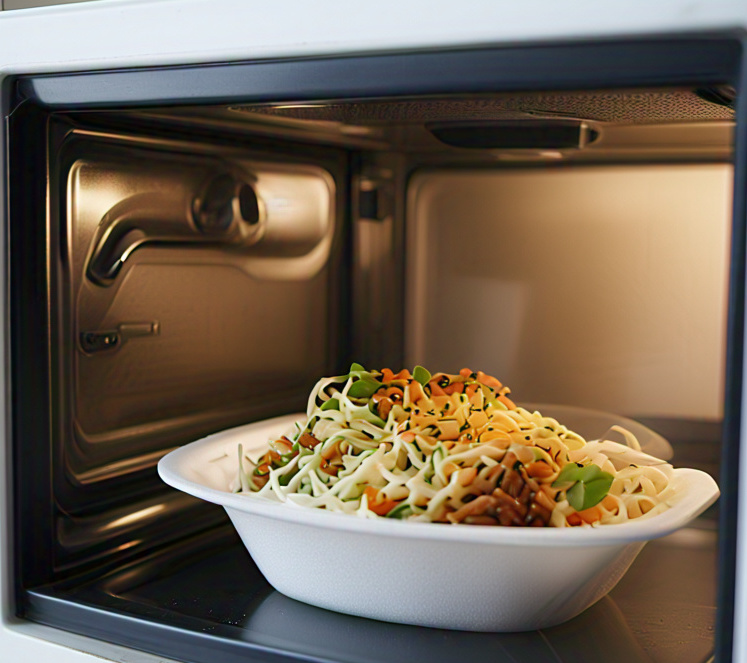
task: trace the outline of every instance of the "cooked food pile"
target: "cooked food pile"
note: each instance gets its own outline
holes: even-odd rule
[[[372,518],[382,517],[441,523],[513,526],[599,526],[653,515],[668,507],[672,466],[643,453],[633,435],[618,426],[612,428],[626,440],[628,446],[604,439],[589,443],[554,419],[517,407],[508,396],[510,390],[494,377],[464,368],[459,374],[431,373],[425,369],[369,371],[354,363],[347,375],[320,379],[310,395],[306,419],[285,436],[269,442],[269,450],[253,462],[239,445],[239,469],[234,491],[254,493],[294,505],[322,508]]]

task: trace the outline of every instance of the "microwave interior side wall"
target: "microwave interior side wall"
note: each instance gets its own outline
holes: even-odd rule
[[[412,178],[409,217],[415,253],[409,261],[408,359],[455,372],[463,365],[477,367],[497,375],[510,386],[516,399],[541,403],[558,402],[633,415],[714,420],[721,418],[725,321],[725,293],[732,169],[728,164],[640,164],[457,172],[425,171]]]
[[[731,208],[733,108],[690,88],[333,102],[146,109],[48,115],[27,108],[14,122],[43,131],[50,212],[38,223],[12,232],[11,242],[40,274],[41,299],[17,300],[20,319],[44,321],[16,346],[23,352],[43,352],[51,415],[42,426],[22,398],[16,412],[22,430],[42,431],[33,460],[25,458],[20,477],[44,476],[51,494],[31,508],[45,525],[20,531],[49,552],[20,563],[20,615],[86,633],[76,606],[88,606],[104,634],[116,632],[112,615],[124,614],[196,633],[217,625],[223,639],[305,653],[292,625],[282,638],[252,611],[277,599],[251,564],[218,509],[177,494],[160,483],[154,465],[166,451],[226,427],[304,409],[306,395],[318,377],[345,371],[352,360],[371,368],[424,366],[433,371],[484,370],[508,385],[518,403],[567,405],[606,411],[643,420],[671,441],[675,464],[700,467],[717,476],[722,418]],[[638,648],[655,661],[702,661],[714,650],[716,525],[713,510],[697,523],[688,553],[665,545],[637,564],[664,570],[667,556],[703,560],[686,618],[699,622],[678,642],[649,639],[631,585],[612,595]],[[223,617],[188,603],[183,592],[215,589],[240,566],[238,588],[251,598],[230,634],[219,629],[235,620],[227,606]],[[329,656],[359,661],[343,637]],[[230,563],[200,566],[202,559],[221,559],[230,549]],[[122,642],[148,649],[136,636]],[[21,504],[34,504],[21,485]]]

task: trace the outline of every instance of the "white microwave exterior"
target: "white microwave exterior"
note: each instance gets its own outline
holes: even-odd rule
[[[380,0],[373,4],[334,0],[312,3],[301,0],[286,0],[269,4],[246,0],[99,0],[92,2],[0,12],[0,86],[8,75],[164,65],[178,65],[272,58],[521,44],[559,41],[733,31],[742,35],[747,29],[747,5],[741,0],[618,0],[605,3],[601,13],[597,1],[579,0],[571,3],[537,0],[515,3],[465,0],[456,5],[449,0]],[[165,659],[34,624],[23,623],[12,616],[12,586],[10,557],[11,477],[6,381],[0,386],[0,414],[6,434],[0,440],[0,582],[2,621],[0,628],[0,660],[17,662],[51,660],[61,663],[83,663],[102,659],[148,663]],[[734,661],[747,660],[747,583],[745,575],[747,560],[739,557]],[[740,506],[739,532],[747,532],[747,491]],[[3,307],[4,322],[0,327],[0,347],[7,348],[7,300]],[[0,98],[4,118],[10,113],[7,90]],[[5,122],[0,133],[0,153],[5,154]],[[747,452],[742,454],[741,476],[747,476]],[[0,199],[5,200],[5,172],[0,178]],[[8,358],[3,354],[3,374],[7,376]],[[0,244],[0,261],[4,261],[5,247]],[[0,263],[0,273],[5,279],[6,265]],[[4,209],[0,209],[0,224],[5,224]]]
[[[349,53],[366,53],[434,48],[452,48],[562,40],[712,32],[747,28],[747,5],[741,0],[610,0],[601,7],[595,0],[500,2],[485,0],[464,0],[456,5],[448,0],[380,0],[374,3],[353,3],[343,0],[258,2],[254,0],[99,0],[91,2],[1,12],[0,17],[0,73],[27,73],[192,63]]]

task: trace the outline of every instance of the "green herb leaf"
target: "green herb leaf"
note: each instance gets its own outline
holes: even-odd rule
[[[339,400],[336,398],[330,398],[321,405],[320,410],[324,411],[329,410],[340,410],[339,404]]]
[[[353,382],[353,383],[348,391],[348,396],[351,398],[370,398],[382,385],[382,383],[371,378],[363,378]]]
[[[588,483],[592,481],[607,473],[602,472],[601,468],[594,464],[590,464],[579,469],[579,480]]]
[[[600,471],[602,476],[592,481],[585,483],[585,494],[583,504],[583,509],[591,508],[601,502],[608,493],[610,489],[613,479],[612,475]]]
[[[414,368],[413,373],[413,379],[420,383],[423,387],[431,380],[431,376],[430,371],[419,365]]]
[[[350,368],[349,373],[361,372],[365,372],[366,370],[363,366],[357,363],[352,363]]]
[[[571,507],[578,511],[582,511],[585,497],[585,491],[584,484],[579,481],[574,484],[566,493],[566,498]]]
[[[575,483],[581,479],[581,472],[583,468],[573,463],[568,463],[561,470],[557,478],[552,485],[554,487],[562,487],[567,484]]]
[[[581,511],[592,507],[601,502],[608,493],[614,477],[594,464],[580,466],[574,463],[569,463],[560,471],[558,478],[553,482],[552,487],[567,488],[566,497],[571,507],[577,511]]]

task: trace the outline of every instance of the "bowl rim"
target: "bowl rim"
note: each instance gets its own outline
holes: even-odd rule
[[[258,447],[261,434],[261,444],[267,443],[268,431],[281,431],[305,415],[293,414],[268,419],[221,431],[171,451],[160,459],[157,469],[162,480],[172,487],[203,500],[222,506],[229,512],[239,512],[299,525],[322,528],[343,533],[354,533],[423,540],[511,546],[610,546],[654,539],[671,533],[690,522],[718,499],[720,492],[715,480],[705,472],[689,468],[675,468],[673,479],[679,486],[678,493],[669,509],[647,519],[597,527],[552,528],[488,527],[405,521],[382,518],[365,518],[274,501],[263,497],[220,490],[191,479],[187,474],[198,460],[218,460],[228,457],[224,450],[227,444],[242,442],[252,448],[252,439]],[[211,452],[215,453],[214,459],[208,458]]]

